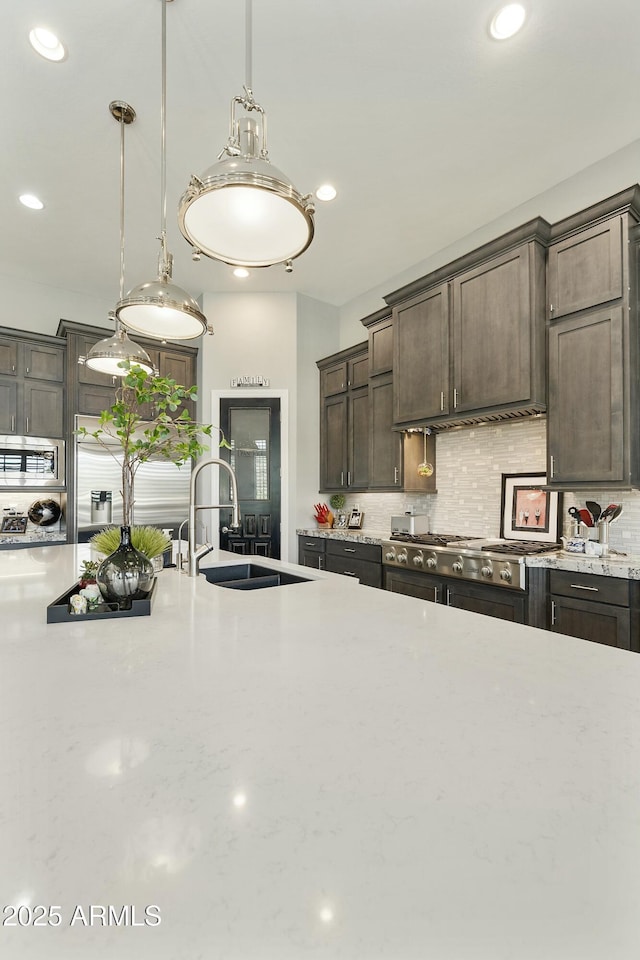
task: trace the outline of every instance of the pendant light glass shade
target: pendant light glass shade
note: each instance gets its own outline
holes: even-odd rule
[[[116,306],[116,315],[128,329],[159,339],[195,339],[207,331],[207,321],[194,298],[179,286],[171,282],[171,274],[163,269],[162,259],[158,278],[141,284],[133,288]]]
[[[149,375],[155,372],[154,367],[146,351],[139,345],[133,342],[122,328],[114,312],[110,312],[108,317],[115,322],[115,331],[113,335],[98,342],[91,349],[83,363],[91,369],[112,376],[126,377],[128,369],[119,365],[124,361],[140,367]],[[112,101],[109,106],[110,113],[120,123],[120,297],[122,297],[124,286],[124,183],[125,167],[124,136],[125,126],[131,124],[136,116],[135,110],[124,101]]]
[[[147,374],[151,375],[155,372],[152,362],[144,349],[130,339],[115,317],[115,313],[111,312],[108,316],[116,321],[116,332],[109,338],[105,338],[94,345],[90,351],[85,361],[85,365],[91,369],[108,375],[124,377],[129,372],[127,368],[118,365],[125,360],[131,365],[136,365],[142,368]]]
[[[168,252],[166,226],[166,6],[172,0],[162,0],[162,80],[161,103],[161,242],[157,278],[135,286],[126,296],[122,297],[116,306],[116,316],[128,329],[159,340],[176,339],[185,340],[197,338],[207,332],[207,321],[194,298],[172,281],[173,256]]]
[[[181,232],[194,249],[195,256],[201,253],[231,265],[250,267],[265,267],[284,262],[291,271],[291,261],[306,250],[314,237],[314,207],[311,195],[301,195],[287,176],[270,162],[267,147],[267,119],[264,109],[255,101],[252,91],[252,0],[245,0],[246,18],[246,81],[243,94],[232,99],[229,138],[218,159],[201,177],[193,176],[179,203],[178,221]],[[236,120],[236,107],[242,108],[246,114]]]

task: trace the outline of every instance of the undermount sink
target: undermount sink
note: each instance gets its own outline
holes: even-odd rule
[[[309,578],[302,577],[288,572],[253,563],[244,563],[204,569],[199,572],[210,583],[226,588],[250,590],[305,582],[309,582]]]

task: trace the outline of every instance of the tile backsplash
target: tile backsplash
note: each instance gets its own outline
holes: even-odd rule
[[[502,474],[544,472],[546,468],[546,419],[542,417],[451,430],[437,435],[437,495],[412,495],[401,493],[378,493],[354,494],[347,496],[347,508],[357,504],[364,513],[364,530],[388,532],[390,528],[390,517],[413,507],[415,512],[426,513],[430,518],[430,529],[437,532],[475,536],[500,536],[500,520]],[[609,543],[614,550],[640,556],[640,491],[596,490],[565,493],[563,499],[564,534],[568,534],[570,518],[566,512],[571,505],[584,506],[585,499],[592,499],[604,506],[612,502],[623,504],[623,513],[610,527]]]

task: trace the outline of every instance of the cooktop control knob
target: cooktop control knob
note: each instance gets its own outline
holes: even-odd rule
[[[391,550],[385,554],[385,560],[388,561],[392,561],[394,560],[396,556],[395,551]]]
[[[424,567],[424,556],[422,551],[418,551],[413,558],[413,564],[417,567]]]
[[[458,573],[462,573],[463,567],[463,563],[461,558],[453,562],[452,567],[453,572]]]
[[[481,575],[485,578],[491,578],[493,574],[493,569],[491,565],[486,565],[481,568]]]
[[[398,563],[402,564],[406,564],[408,559],[406,550],[404,551],[399,554],[398,553],[397,559]]]
[[[437,560],[435,556],[436,555],[432,555],[427,558],[427,567],[431,569],[434,569],[437,565]]]
[[[511,569],[506,568],[500,571],[500,578],[506,582],[510,582],[512,579]]]

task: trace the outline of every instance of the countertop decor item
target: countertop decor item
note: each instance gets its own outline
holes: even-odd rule
[[[149,376],[140,367],[127,365],[127,373],[118,384],[113,405],[100,414],[98,428],[93,432],[82,426],[76,432],[80,444],[84,438],[96,440],[121,465],[122,475],[123,521],[125,526],[132,527],[134,519],[134,486],[136,473],[141,463],[156,459],[170,460],[179,467],[199,458],[209,448],[201,441],[212,434],[214,427],[194,421],[183,404],[187,401],[197,399],[197,386],[186,387],[167,377]],[[229,444],[219,430],[219,446],[229,448]],[[121,460],[117,450],[117,443],[121,449]]]
[[[109,620],[150,615],[156,592],[156,581],[154,580],[149,594],[141,599],[132,600],[130,606],[123,608],[118,602],[111,603],[104,601],[92,606],[87,605],[86,613],[74,613],[72,607],[71,598],[78,595],[79,591],[78,584],[69,589],[47,606],[47,623],[56,623],[95,620]]]
[[[143,554],[150,560],[163,554],[171,545],[171,541],[163,531],[153,526],[134,526],[130,528],[131,542],[134,548]],[[116,527],[107,527],[95,534],[91,539],[91,543],[102,555],[107,556],[114,552],[119,546],[121,539],[120,529]]]
[[[42,499],[34,502],[28,509],[28,517],[31,522],[39,526],[50,526],[57,522],[60,518],[62,512],[59,503],[52,499]]]
[[[315,520],[319,527],[331,527],[333,522],[333,515],[326,503],[318,503],[314,505]]]
[[[6,516],[2,518],[2,524],[0,529],[0,533],[15,534],[25,534],[27,526],[27,517],[16,515],[11,516]]]
[[[109,603],[117,603],[121,609],[129,609],[133,600],[144,599],[151,591],[155,576],[153,566],[150,560],[132,545],[130,527],[124,524],[120,529],[120,543],[116,550],[102,561],[97,570],[96,579],[104,600]]]
[[[330,506],[334,511],[338,513],[344,510],[346,502],[346,498],[344,494],[340,493],[335,493],[330,496],[329,501]]]

